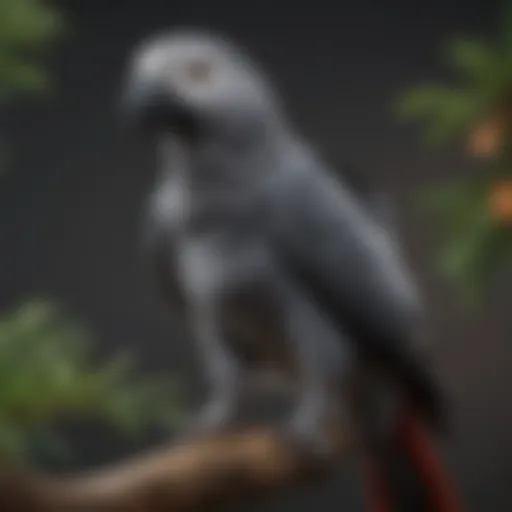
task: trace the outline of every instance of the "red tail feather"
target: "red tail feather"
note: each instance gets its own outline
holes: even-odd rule
[[[436,511],[441,512],[462,512],[462,507],[460,500],[448,475],[444,464],[433,443],[428,431],[420,420],[412,414],[404,415],[400,431],[400,436],[404,444],[405,449],[411,454],[412,459],[426,484],[430,489],[433,503]]]
[[[368,508],[373,512],[392,512],[391,504],[389,495],[388,495],[384,481],[376,465],[369,459],[366,464],[366,480],[368,489],[367,490]]]
[[[403,449],[408,454],[415,471],[428,490],[432,512],[462,512],[462,506],[460,500],[448,475],[444,464],[433,443],[428,431],[423,424],[420,419],[410,414],[405,413],[399,426],[398,436]],[[374,462],[370,461],[367,465],[366,479],[368,488],[369,507],[372,512],[393,512],[392,498],[382,473]]]

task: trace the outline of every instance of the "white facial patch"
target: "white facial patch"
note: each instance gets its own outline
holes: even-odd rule
[[[161,76],[162,72],[166,68],[167,50],[164,46],[158,46],[145,49],[135,58],[135,69],[136,73],[145,78],[151,78]]]

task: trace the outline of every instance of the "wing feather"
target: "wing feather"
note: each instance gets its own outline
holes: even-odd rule
[[[435,384],[414,344],[415,334],[420,324],[422,309],[417,289],[396,244],[396,238],[387,233],[384,227],[343,184],[327,171],[309,166],[284,169],[274,183],[273,245],[281,264],[330,317],[348,332],[365,358],[373,359],[388,370],[390,374],[406,383],[408,390],[433,415],[437,416],[439,399]]]

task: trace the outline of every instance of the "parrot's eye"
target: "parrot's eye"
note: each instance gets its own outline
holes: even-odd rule
[[[196,59],[190,61],[186,63],[184,71],[185,71],[187,77],[193,81],[199,83],[203,83],[208,81],[211,77],[213,69],[211,62],[205,59]]]

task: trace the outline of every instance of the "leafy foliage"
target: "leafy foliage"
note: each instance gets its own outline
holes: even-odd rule
[[[124,429],[128,433],[136,433],[148,425],[172,426],[179,419],[174,406],[176,401],[171,388],[164,382],[137,382],[132,361],[126,357],[119,357],[104,366],[93,364],[90,352],[90,345],[84,333],[47,302],[33,299],[0,320],[0,457],[25,455],[34,440],[58,421],[87,416],[109,422]]]
[[[425,125],[425,141],[432,146],[438,146],[458,136],[466,135],[469,128],[485,110],[487,103],[487,99],[484,95],[472,90],[468,90],[431,85],[425,85],[411,92],[401,103],[399,113],[404,117],[421,119]]]
[[[56,10],[51,8],[39,0],[0,0],[0,99],[5,100],[20,93],[39,91],[47,85],[48,77],[41,59],[48,45],[61,31],[62,21]]]
[[[451,143],[474,143],[475,137],[486,137],[485,145],[489,147],[487,139],[491,138],[491,150],[486,150],[486,158],[481,161],[480,172],[476,177],[463,179],[451,184],[438,185],[424,194],[423,206],[438,219],[438,230],[442,235],[444,246],[439,267],[443,273],[456,282],[464,297],[472,302],[479,298],[498,270],[512,261],[512,222],[497,215],[490,205],[491,192],[498,181],[512,181],[512,140],[510,112],[512,97],[512,8],[507,7],[501,26],[501,32],[493,43],[471,38],[456,38],[446,46],[445,60],[455,76],[451,83],[418,86],[405,94],[398,104],[398,114],[401,119],[422,122],[426,146],[437,147]],[[492,137],[500,137],[494,144]]]
[[[179,419],[175,393],[169,383],[137,378],[131,359],[123,356],[103,365],[94,362],[91,356],[90,343],[84,332],[46,301],[32,300],[0,318],[0,460],[24,460],[31,455],[35,444],[55,452],[62,449],[62,441],[55,433],[55,426],[61,421],[86,416],[111,423],[129,433],[136,433],[148,425],[173,427]],[[48,85],[48,78],[40,58],[47,46],[60,31],[62,22],[58,13],[39,0],[0,0],[0,98],[4,103],[22,94],[33,94]]]
[[[423,207],[427,212],[434,213],[437,221],[435,225],[437,229],[444,247],[438,266],[441,273],[453,280],[460,290],[462,298],[469,304],[475,304],[480,297],[482,291],[490,285],[498,269],[512,260],[512,236],[509,228],[497,222],[488,206],[490,192],[487,183],[460,180],[449,185],[434,187],[423,195]]]
[[[512,30],[512,16],[504,25],[502,36],[494,43],[489,43],[472,38],[460,38],[452,40],[446,47],[445,61],[454,73],[455,77],[451,85],[435,85],[429,84],[417,87],[410,91],[399,101],[398,112],[401,118],[423,122],[425,130],[425,139],[428,144],[436,146],[445,144],[466,136],[473,127],[494,108],[499,105],[499,101],[509,94],[512,81],[512,46],[509,42],[509,34]]]

